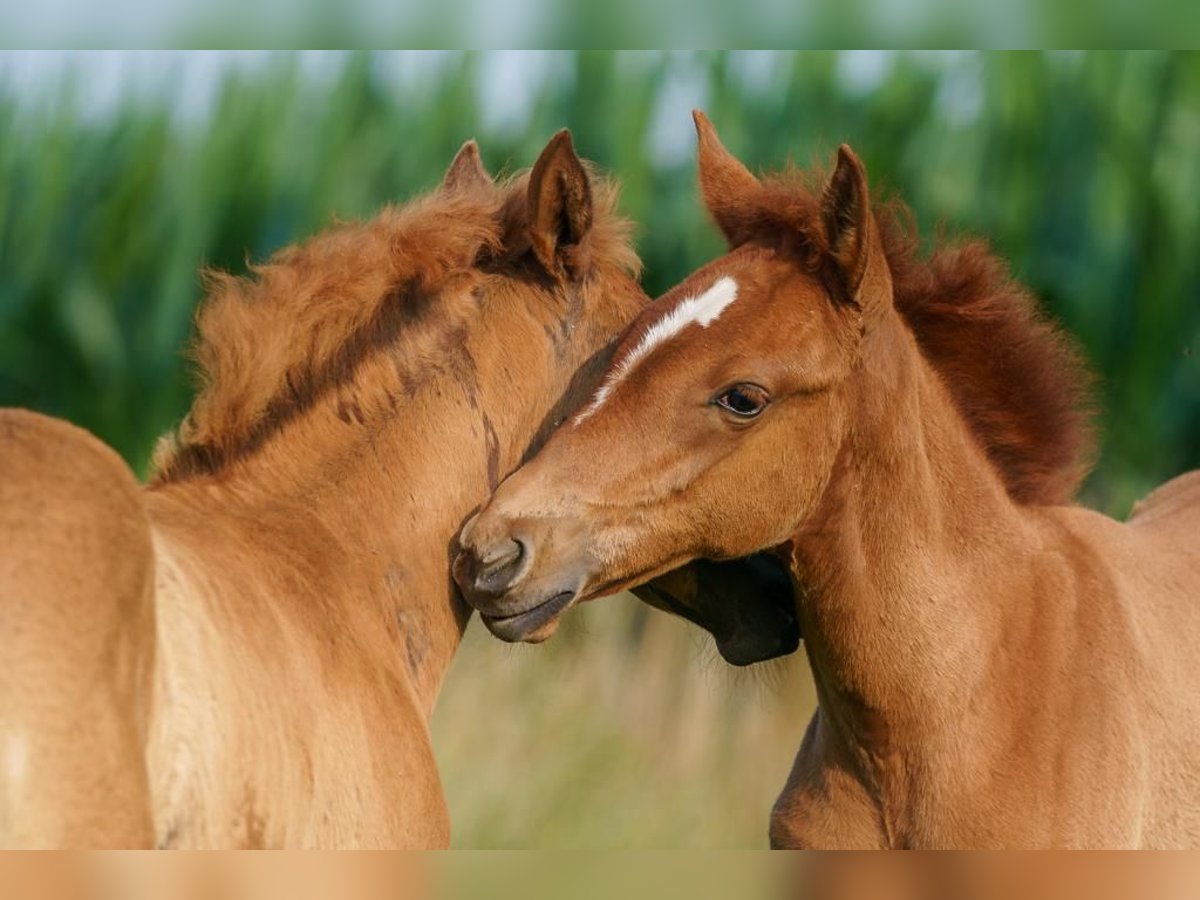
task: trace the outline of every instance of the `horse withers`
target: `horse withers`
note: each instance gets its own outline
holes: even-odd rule
[[[1090,458],[1086,374],[1071,344],[981,242],[944,245],[923,256],[909,216],[897,204],[871,206],[864,167],[846,146],[822,190],[792,171],[760,180],[724,149],[708,121],[698,113],[701,191],[731,249],[648,308],[623,336],[596,395],[466,524],[456,567],[465,596],[486,616],[535,620],[535,638],[572,604],[641,583],[692,560],[771,552],[786,560],[820,703],[770,821],[773,844],[800,847],[1176,847],[1200,845],[1200,680],[1193,650],[1200,637],[1200,473],[1185,474],[1154,491],[1123,524],[1069,502]],[[477,560],[517,545],[505,571],[480,585]]]

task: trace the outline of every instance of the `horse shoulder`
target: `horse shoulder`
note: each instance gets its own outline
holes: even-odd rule
[[[429,739],[428,726],[404,662],[351,611],[361,603],[353,584],[332,584],[305,565],[281,563],[294,555],[281,547],[281,541],[328,542],[335,538],[297,525],[286,529],[268,520],[245,522],[228,509],[206,513],[209,504],[225,504],[184,492],[153,491],[150,502],[159,561],[158,576],[160,647],[150,759],[159,844],[180,847],[445,847],[449,841],[449,821]]]
[[[148,846],[151,840],[150,808],[144,754],[154,650],[153,553],[138,483],[118,455],[90,434],[63,421],[18,409],[0,411],[0,544],[0,642],[6,675],[0,682],[0,798],[0,842],[7,846]]]

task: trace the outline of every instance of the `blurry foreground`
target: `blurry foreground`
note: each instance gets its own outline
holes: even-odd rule
[[[768,900],[1040,900],[1085,897],[1089,900],[1189,900],[1200,894],[1200,864],[1188,854],[1052,853],[1001,854],[706,854],[694,851],[668,854],[587,852],[566,855],[531,852],[430,855],[395,853],[359,854],[113,854],[63,859],[34,854],[9,856],[0,862],[0,879],[12,896],[59,900],[259,900],[274,895],[296,900]]]

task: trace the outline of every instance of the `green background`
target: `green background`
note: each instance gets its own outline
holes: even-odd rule
[[[874,185],[887,185],[911,203],[927,236],[936,229],[984,234],[1082,343],[1100,378],[1104,452],[1085,498],[1117,514],[1156,482],[1200,463],[1200,55],[1160,53],[891,55],[872,61],[865,79],[849,58],[829,53],[774,54],[757,60],[723,54],[581,54],[557,58],[544,79],[523,85],[521,120],[491,121],[479,88],[486,75],[480,56],[450,56],[417,84],[395,87],[377,55],[348,56],[333,77],[310,79],[292,56],[274,56],[267,65],[225,74],[210,115],[181,123],[169,95],[130,95],[97,117],[69,84],[47,102],[29,105],[9,92],[0,102],[0,404],[28,406],[68,418],[91,429],[143,470],[153,439],[181,418],[192,387],[181,353],[200,294],[197,268],[212,265],[234,270],[340,217],[357,217],[432,185],[461,141],[476,136],[494,170],[527,166],[555,128],[569,125],[581,152],[622,179],[624,212],[636,220],[649,293],[658,293],[719,250],[719,243],[696,202],[692,159],[648,152],[660,122],[686,118],[690,103],[703,103],[731,148],[754,167],[825,159],[839,141],[851,141],[867,163]]]

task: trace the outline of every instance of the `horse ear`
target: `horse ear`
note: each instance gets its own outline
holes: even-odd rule
[[[698,138],[698,165],[700,189],[705,205],[732,247],[742,243],[749,237],[754,224],[755,211],[752,204],[746,203],[747,198],[757,193],[761,187],[759,180],[723,146],[713,125],[704,113],[698,109],[692,111]]]
[[[462,146],[449,166],[442,183],[442,191],[455,191],[494,186],[493,180],[483,165],[478,145],[474,140],[468,140]]]
[[[535,163],[529,178],[527,199],[530,242],[535,256],[546,271],[553,276],[575,278],[582,274],[585,265],[580,252],[593,224],[593,203],[590,181],[586,170],[575,152],[569,131],[563,128],[552,138]]]
[[[847,299],[861,307],[867,299],[890,293],[890,280],[870,205],[865,167],[847,144],[839,147],[836,168],[821,197],[821,215],[830,259],[838,273]]]

